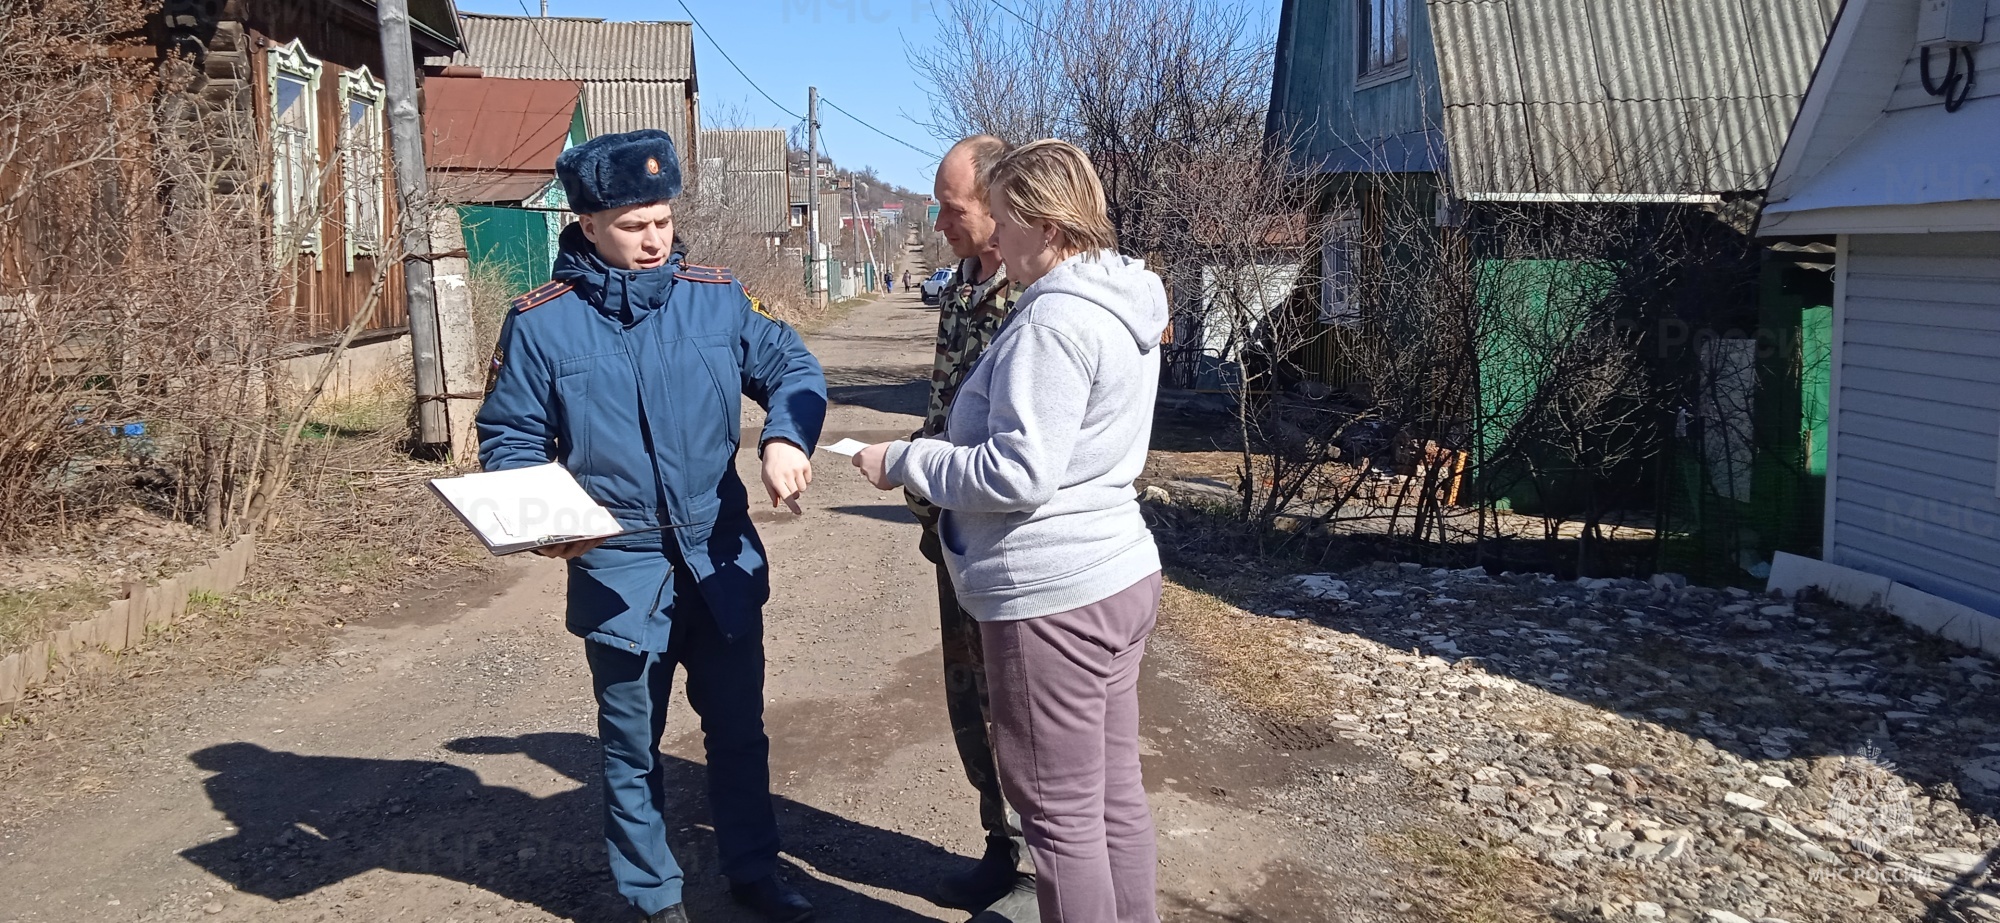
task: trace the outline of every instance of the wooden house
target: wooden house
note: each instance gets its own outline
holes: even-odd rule
[[[218,135],[200,147],[213,159],[208,175],[234,178],[247,168],[249,181],[218,184],[217,195],[261,195],[269,257],[284,273],[279,286],[280,334],[294,353],[307,353],[331,343],[363,307],[379,270],[393,260],[394,194],[382,79],[384,64],[374,3],[364,0],[166,0],[150,39],[161,54],[188,54],[198,74],[184,92],[189,124]],[[418,57],[449,54],[458,48],[457,18],[451,0],[411,0],[413,46]],[[389,264],[380,302],[367,326],[363,342],[390,340],[408,330],[400,268]]]
[[[1315,315],[1326,332],[1291,357],[1290,366],[1334,386],[1368,387],[1350,360],[1356,336],[1400,336],[1372,325],[1370,311],[1387,296],[1369,272],[1414,254],[1457,260],[1477,310],[1550,317],[1556,302],[1607,302],[1638,258],[1562,248],[1597,223],[1703,250],[1704,265],[1681,264],[1649,284],[1675,301],[1634,328],[1656,381],[1679,381],[1675,407],[1641,408],[1653,445],[1617,474],[1620,505],[1659,504],[1662,532],[1690,537],[1697,547],[1663,565],[1719,580],[1760,577],[1774,548],[1816,548],[1819,524],[1795,510],[1811,503],[1823,463],[1823,424],[1809,417],[1824,402],[1822,338],[1830,295],[1830,240],[1810,236],[1764,245],[1748,231],[1839,4],[1834,0],[1286,0],[1282,11],[1267,134],[1317,186],[1318,257],[1307,265],[1291,309]],[[1437,413],[1478,422],[1436,435],[1484,458],[1505,451],[1511,429],[1551,386],[1545,355],[1488,337],[1482,324],[1466,328],[1474,373],[1463,403]],[[1526,464],[1541,473],[1506,488],[1489,479],[1489,499],[1515,508],[1566,513],[1607,483],[1602,472],[1565,474],[1566,461],[1538,458]]]
[[[426,80],[424,114],[427,168],[433,197],[453,213],[437,230],[442,250],[465,250],[474,279],[483,279],[511,295],[546,283],[556,253],[558,235],[569,219],[568,202],[554,171],[559,153],[586,140],[580,82],[485,77],[464,68],[450,68]]]
[[[760,237],[773,249],[792,227],[787,142],[784,129],[762,129],[712,129],[699,132],[701,157],[694,175],[696,183],[716,183],[721,185],[707,192],[726,216],[732,232]]]

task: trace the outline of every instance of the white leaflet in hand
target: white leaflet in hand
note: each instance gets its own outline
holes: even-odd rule
[[[834,444],[821,447],[823,450],[844,456],[852,457],[869,445],[852,438],[844,438]]]

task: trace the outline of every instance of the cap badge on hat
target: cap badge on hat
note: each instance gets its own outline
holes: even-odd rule
[[[601,135],[563,152],[557,159],[556,170],[573,211],[586,214],[633,204],[664,201],[678,196],[682,190],[680,164],[669,134],[657,129],[642,129],[635,132]]]

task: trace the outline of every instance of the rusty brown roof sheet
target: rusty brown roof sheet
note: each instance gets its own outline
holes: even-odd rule
[[[554,180],[553,175],[546,173],[500,173],[433,170],[428,173],[429,191],[437,202],[449,204],[493,204],[516,205],[531,204]]]
[[[436,169],[540,173],[552,178],[556,158],[567,140],[583,86],[577,81],[520,79],[489,77],[432,77],[424,82],[424,118],[427,166]]]

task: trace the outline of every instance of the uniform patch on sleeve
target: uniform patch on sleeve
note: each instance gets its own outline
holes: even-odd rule
[[[773,321],[778,321],[774,314],[758,299],[754,297],[748,297],[749,306],[752,311],[764,317]]]
[[[490,361],[484,388],[485,393],[490,395],[496,387],[498,376],[503,367],[504,361],[504,351],[502,347],[496,346]]]
[[[574,287],[567,283],[552,281],[513,299],[510,303],[510,309],[516,313],[522,313],[553,300],[570,291]]]

